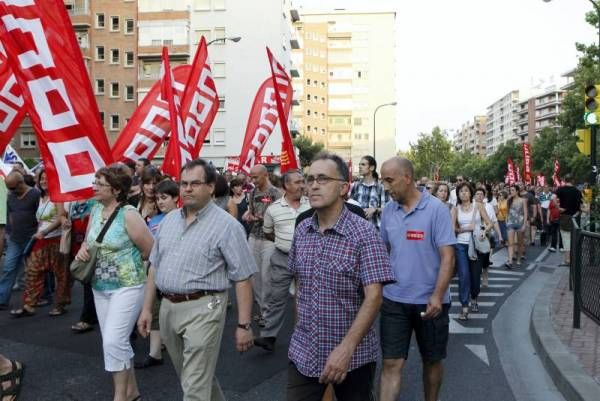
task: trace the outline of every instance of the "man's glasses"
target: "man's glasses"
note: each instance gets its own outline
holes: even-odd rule
[[[179,183],[179,187],[184,189],[188,187],[189,186],[193,189],[198,189],[198,188],[207,183],[204,181],[196,180],[188,182],[189,181],[180,181]]]
[[[92,184],[93,186],[110,187],[111,185],[107,183],[103,183],[98,181],[93,181]]]
[[[306,177],[306,182],[308,185],[312,185],[315,181],[320,185],[325,185],[332,181],[336,181],[345,182],[346,180],[338,178],[331,177],[324,175],[312,176],[314,175],[310,175]]]

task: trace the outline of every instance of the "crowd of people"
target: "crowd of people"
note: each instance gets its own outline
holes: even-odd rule
[[[42,167],[33,178],[19,165],[0,184],[0,238],[5,254],[0,283],[0,308],[15,318],[34,317],[45,305],[52,305],[49,316],[63,315],[71,302],[70,262],[95,260],[93,278],[83,285],[83,306],[78,320],[69,328],[78,333],[101,330],[105,371],[112,373],[115,401],[141,400],[134,370],[163,364],[165,349],[180,380],[185,400],[225,400],[215,374],[227,309],[234,307],[229,299],[235,290],[237,321],[235,340],[237,351],[244,352],[255,346],[266,352],[274,352],[285,319],[296,320],[289,347],[287,400],[327,400],[335,393],[338,400],[372,400],[377,391],[382,401],[395,401],[400,393],[402,373],[414,331],[423,363],[424,396],[427,401],[438,400],[449,333],[450,280],[457,275],[461,321],[479,310],[478,299],[481,287],[487,286],[492,252],[507,246],[506,269],[519,269],[527,258],[527,248],[537,242],[552,252],[564,251],[564,263],[569,264],[571,218],[585,208],[585,198],[566,176],[566,186],[554,189],[517,184],[470,182],[460,175],[451,183],[416,178],[411,161],[397,157],[385,161],[378,172],[376,159],[366,155],[359,164],[360,179],[353,181],[344,160],[331,153],[319,153],[305,171],[291,169],[278,178],[262,165],[255,165],[248,174],[219,173],[211,163],[199,158],[184,165],[178,182],[164,175],[145,158],[131,165],[116,163],[96,171],[93,199],[63,203],[50,201],[46,175]],[[22,385],[24,365],[0,355],[0,400],[15,400]],[[135,364],[131,338],[136,332],[149,339],[149,354]],[[11,292],[22,290],[22,305],[10,307]],[[375,384],[378,355],[384,359],[380,383]],[[287,317],[289,301],[295,302],[295,314]],[[373,325],[379,315],[379,334]]]

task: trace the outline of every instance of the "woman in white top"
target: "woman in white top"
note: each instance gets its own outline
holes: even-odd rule
[[[480,290],[481,268],[481,264],[479,260],[471,260],[469,257],[469,245],[475,232],[480,236],[485,236],[485,230],[489,229],[492,225],[483,205],[479,203],[472,203],[474,193],[472,187],[467,183],[462,183],[457,186],[457,206],[452,211],[453,224],[457,235],[457,243],[455,246],[455,263],[459,280],[459,298],[462,308],[462,312],[459,316],[459,320],[467,320],[469,311],[469,294],[471,297],[471,309],[474,313],[478,311],[477,298]],[[485,224],[483,227],[480,222],[482,217]],[[483,230],[477,230],[478,225],[482,226]]]
[[[486,232],[487,233],[493,228],[495,232],[495,237],[501,242],[503,241],[497,219],[495,209],[492,202],[486,199],[486,188],[480,187],[475,192],[475,202],[484,206],[486,212],[492,224]],[[487,288],[488,284],[488,269],[490,265],[490,259],[492,248],[490,252],[484,253],[478,252],[478,256],[482,266],[482,285]],[[476,220],[476,225],[482,226],[480,216]]]

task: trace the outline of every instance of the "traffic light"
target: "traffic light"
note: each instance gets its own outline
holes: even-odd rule
[[[600,85],[588,85],[585,89],[585,109],[584,120],[586,125],[596,125],[600,124]]]
[[[588,156],[591,154],[591,133],[590,129],[579,129],[575,131],[578,138],[577,145],[580,152],[581,153]]]

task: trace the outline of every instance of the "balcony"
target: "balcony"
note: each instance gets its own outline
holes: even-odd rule
[[[89,6],[88,0],[78,1],[71,1],[65,2],[65,6],[70,17],[73,26],[77,31],[77,28],[90,28],[92,24],[92,18]]]
[[[291,49],[297,50],[302,48],[302,41],[300,37],[297,32],[293,31],[291,33],[290,39],[290,43]]]
[[[290,122],[290,132],[292,136],[295,136],[300,134],[300,125],[297,119],[291,119]]]
[[[167,46],[170,60],[188,61],[190,54],[190,50],[188,44],[173,44],[171,40],[152,40],[152,45],[140,45],[138,49],[138,57],[141,59],[160,59],[161,57],[163,46]]]
[[[297,67],[293,64],[292,64],[290,68],[290,73],[292,78],[298,78],[300,77],[300,73]]]
[[[300,21],[300,17],[299,13],[297,9],[290,9],[290,14],[292,23],[294,23]]]

